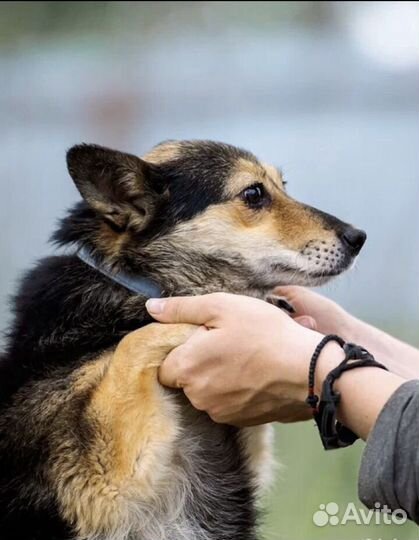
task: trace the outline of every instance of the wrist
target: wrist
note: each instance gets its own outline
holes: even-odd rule
[[[298,332],[294,337],[293,341],[298,344],[292,357],[287,357],[287,365],[288,377],[287,386],[291,398],[296,402],[305,403],[308,391],[308,379],[310,363],[313,354],[318,345],[325,336],[319,332],[299,327]],[[342,350],[336,344],[330,343],[321,354],[316,370],[315,383],[316,383],[315,390],[320,395],[323,382],[325,378],[331,370],[343,360]],[[278,382],[282,385],[284,381],[284,368],[279,361],[277,368],[278,369],[277,378]],[[289,366],[293,366],[292,370],[288,371]]]
[[[273,401],[278,400],[281,415],[282,416],[283,401],[287,400],[296,405],[304,406],[307,395],[308,372],[311,357],[317,345],[324,336],[317,332],[292,323],[285,336],[277,333],[274,340],[269,341],[261,356],[261,362],[267,361],[265,373],[265,390],[273,397]]]
[[[320,354],[315,371],[315,385],[314,390],[316,395],[321,396],[323,384],[326,378],[332,370],[340,364],[345,359],[345,353],[338,343],[334,342],[328,343]]]
[[[365,333],[362,328],[364,324],[361,320],[352,315],[341,308],[340,308],[342,312],[339,321],[336,332],[334,332],[347,342],[354,342],[356,343],[360,341],[360,337]]]

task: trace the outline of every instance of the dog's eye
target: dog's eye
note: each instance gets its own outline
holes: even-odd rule
[[[263,185],[259,183],[251,186],[247,188],[241,193],[241,197],[247,205],[251,208],[260,208],[264,206],[269,202],[269,198],[267,194]]]

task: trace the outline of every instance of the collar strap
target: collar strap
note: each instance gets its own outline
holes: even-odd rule
[[[162,288],[155,282],[149,278],[134,275],[124,271],[119,271],[118,273],[114,273],[109,266],[104,264],[98,264],[86,247],[82,247],[75,255],[86,264],[114,282],[135,293],[150,298],[159,298],[162,296],[163,292]]]

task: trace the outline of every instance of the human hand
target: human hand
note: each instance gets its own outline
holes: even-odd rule
[[[333,301],[321,295],[303,287],[293,286],[285,286],[276,288],[275,294],[285,298],[294,307],[295,313],[291,316],[299,323],[307,327],[318,331],[323,334],[337,334],[348,342],[352,342],[362,345],[390,370],[408,380],[419,378],[419,351],[407,344],[372,326],[350,314]]]
[[[355,331],[356,319],[335,302],[307,288],[298,286],[283,286],[277,288],[274,293],[287,299],[295,310],[293,318],[302,325],[306,327],[317,331],[325,335],[330,334],[338,334],[344,339],[349,341],[353,340]]]
[[[214,421],[241,426],[259,424],[275,420],[286,422],[308,419],[312,415],[306,404],[308,366],[312,353],[323,336],[298,324],[276,307],[256,299],[224,293],[217,293],[201,296],[149,300],[146,305],[149,312],[156,320],[165,323],[189,323],[202,326],[187,341],[169,354],[160,369],[159,376],[161,383],[167,386],[182,388],[191,402],[197,409],[206,411]]]

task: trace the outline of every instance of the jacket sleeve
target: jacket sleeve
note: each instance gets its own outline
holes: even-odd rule
[[[385,504],[392,510],[401,509],[407,512],[409,518],[419,525],[419,380],[405,382],[392,396],[382,410],[368,439],[361,463],[358,485],[360,499],[368,508],[374,508],[374,503],[379,503],[382,508]]]

